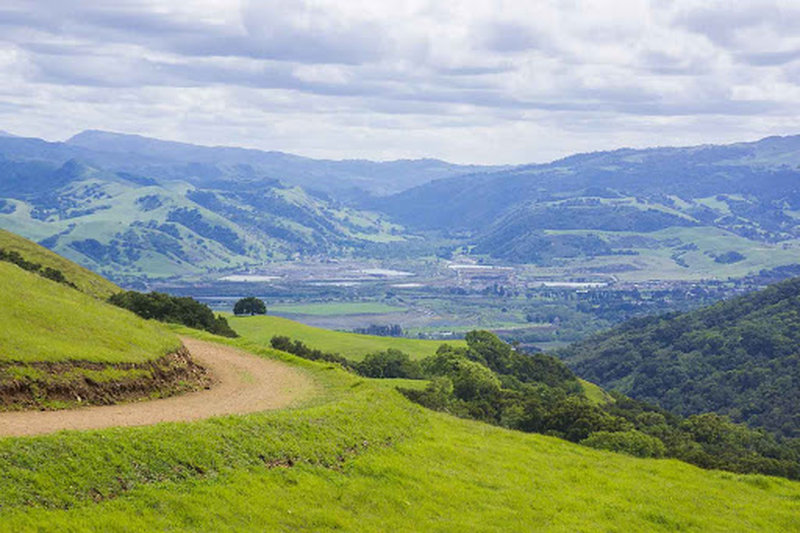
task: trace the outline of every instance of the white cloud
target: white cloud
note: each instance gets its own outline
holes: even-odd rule
[[[327,157],[442,157],[457,161],[494,162],[539,161],[577,151],[616,147],[730,141],[792,131],[800,114],[800,36],[797,5],[786,1],[593,0],[559,1],[354,0],[128,1],[110,3],[6,0],[0,10],[1,129],[55,139],[85,128],[110,129],[205,143],[241,145]]]

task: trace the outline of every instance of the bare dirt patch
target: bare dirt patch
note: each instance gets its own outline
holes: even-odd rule
[[[210,387],[212,380],[206,370],[194,362],[185,346],[181,346],[177,351],[155,360],[142,363],[104,363],[81,361],[15,363],[11,362],[0,363],[0,410],[12,410],[35,409],[50,410],[87,405],[108,405],[137,400],[164,397]]]
[[[0,413],[0,436],[22,436],[42,434],[63,430],[85,430],[111,427],[148,425],[163,422],[189,421],[230,414],[239,414],[287,407],[311,394],[314,387],[312,379],[300,370],[281,362],[262,358],[228,346],[183,337],[184,344],[195,361],[210,373],[214,382],[209,389],[161,399],[116,405],[97,406],[57,411],[25,411]]]

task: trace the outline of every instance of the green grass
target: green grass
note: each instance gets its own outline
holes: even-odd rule
[[[111,294],[122,291],[119,287],[102,277],[60,256],[29,240],[7,231],[0,229],[0,248],[9,251],[17,251],[26,260],[59,270],[63,273],[67,280],[76,285],[81,291],[101,299],[107,299]]]
[[[678,461],[640,459],[586,448],[546,436],[524,434],[427,411],[407,401],[385,383],[356,377],[331,366],[301,360],[239,340],[229,342],[299,366],[317,382],[320,394],[295,409],[196,422],[0,440],[0,531],[66,530],[127,531],[172,530],[237,531],[409,531],[795,531],[800,513],[800,484],[781,479],[701,470]]]
[[[333,302],[331,303],[295,304],[276,304],[269,307],[269,312],[277,312],[287,314],[297,314],[319,316],[331,316],[393,313],[406,311],[405,307],[394,306],[378,302]]]
[[[177,337],[161,324],[140,319],[131,313],[101,301],[68,286],[51,281],[6,262],[0,263],[0,360],[18,362],[79,360],[110,363],[129,362],[140,362],[160,357],[180,346]]]
[[[241,335],[254,342],[267,347],[274,335],[282,335],[301,340],[309,346],[329,352],[334,352],[353,360],[361,360],[369,353],[395,348],[404,352],[414,359],[420,359],[434,354],[443,341],[374,336],[327,330],[305,325],[285,318],[272,316],[236,317],[227,315],[230,325]],[[448,344],[463,346],[465,341],[447,341]]]
[[[603,405],[614,401],[613,397],[601,387],[593,383],[580,379],[579,379],[586,397],[589,401],[596,405]]]

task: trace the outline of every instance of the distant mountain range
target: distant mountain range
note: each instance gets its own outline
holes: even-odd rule
[[[600,256],[645,248],[668,248],[678,255],[696,251],[701,234],[711,239],[724,235],[746,247],[748,243],[787,243],[800,238],[800,136],[767,138],[757,142],[681,148],[628,149],[577,155],[546,164],[521,166],[492,173],[439,180],[387,197],[373,199],[369,206],[392,216],[396,222],[413,229],[467,233],[469,241],[476,245],[472,252],[515,262],[547,263],[559,258],[581,256]],[[673,239],[664,233],[667,229],[680,230],[683,236],[693,233],[697,238]],[[726,250],[707,250],[714,260]]]
[[[751,143],[680,148],[625,149],[572,156],[546,164],[500,167],[456,165],[436,160],[406,160],[389,162],[316,160],[284,153],[225,147],[208,147],[98,131],[85,131],[63,142],[0,135],[0,225],[37,241],[120,282],[127,277],[183,275],[311,255],[342,256],[374,243],[400,242],[411,232],[465,245],[472,254],[494,260],[550,266],[579,262],[580,271],[590,275],[640,271],[669,276],[726,277],[797,262],[800,245],[800,137],[772,137]]]
[[[438,179],[476,172],[496,171],[507,167],[493,166],[457,165],[434,159],[402,160],[383,162],[363,160],[318,160],[276,151],[265,151],[232,147],[209,147],[154,139],[140,136],[91,130],[77,134],[65,142],[50,143],[38,139],[11,137],[0,139],[0,153],[11,159],[36,159],[58,164],[74,159],[110,170],[130,172],[161,180],[182,180],[197,186],[206,186],[223,181],[239,181],[252,182],[280,180],[285,185],[300,186],[313,193],[325,193],[340,199],[355,196],[392,194]]]
[[[429,180],[477,170],[494,170],[499,167],[460,166],[434,160],[380,162],[315,160],[284,153],[221,147],[207,147],[97,131],[85,131],[64,142],[48,142],[38,139],[0,136],[0,226],[32,238],[63,255],[119,281],[132,277],[165,276],[239,267],[243,265],[316,254],[339,255],[370,242],[400,241],[402,230],[379,215],[346,206],[350,199],[401,191]]]

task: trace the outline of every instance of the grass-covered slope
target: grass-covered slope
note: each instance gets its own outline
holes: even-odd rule
[[[272,178],[251,175],[254,171],[235,167],[230,175],[222,174],[201,183],[190,184],[198,169],[186,168],[172,176],[155,179],[148,168],[141,168],[142,174],[115,170],[71,160],[64,163],[2,159],[0,163],[0,227],[26,236],[68,258],[116,280],[150,276],[154,277],[206,273],[211,269],[229,269],[302,255],[337,254],[368,243],[402,240],[396,227],[375,214],[346,207],[320,195],[311,194],[298,187],[289,187]]]
[[[354,361],[360,361],[368,354],[393,348],[407,353],[412,359],[420,359],[434,354],[443,341],[374,336],[327,330],[310,326],[281,317],[269,316],[237,317],[231,315],[228,319],[231,327],[241,335],[255,342],[268,346],[273,336],[284,336],[301,341],[310,347],[339,354]],[[446,342],[456,346],[465,346],[464,341],[458,340]]]
[[[551,437],[519,433],[430,412],[408,402],[385,381],[365,380],[322,364],[307,362],[240,340],[230,342],[301,366],[316,379],[324,391],[311,404],[287,411],[229,417],[201,422],[81,433],[67,432],[44,437],[0,440],[0,531],[20,531],[41,529],[124,531],[161,530],[468,531],[792,531],[800,509],[800,484],[782,479],[705,471],[672,460],[642,460],[574,445]]]
[[[680,414],[686,415],[712,411],[728,415],[734,420],[790,437],[800,437],[800,277],[770,286],[766,289],[692,312],[635,319],[619,327],[563,349],[558,353],[579,375],[606,388],[614,388],[634,398],[656,404]]]
[[[158,358],[176,349],[180,345],[177,337],[159,324],[143,320],[128,312],[94,298],[70,287],[43,278],[5,262],[0,262],[0,327],[0,361],[30,362],[39,361],[87,361],[109,363],[136,363]]]
[[[39,264],[43,267],[48,267],[61,271],[68,282],[73,284],[81,291],[101,299],[105,299],[121,290],[114,283],[31,241],[13,233],[0,229],[0,249],[9,252],[17,252],[27,261]]]
[[[0,410],[37,409],[59,409],[78,405],[115,403],[137,399],[169,395],[205,386],[208,378],[204,370],[194,364],[178,338],[164,325],[142,319],[63,282],[55,281],[6,261],[0,261],[0,401]],[[78,272],[76,265],[62,264],[69,273]]]

